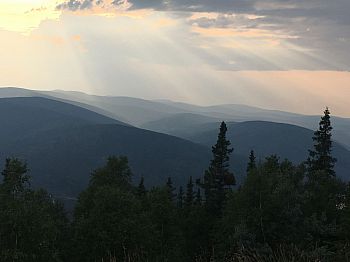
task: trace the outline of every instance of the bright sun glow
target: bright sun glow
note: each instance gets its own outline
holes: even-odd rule
[[[2,0],[0,3],[0,29],[11,31],[20,32],[27,35],[30,31],[39,26],[42,21],[48,19],[57,19],[60,13],[56,11],[54,7],[57,1],[53,0],[33,0],[29,1],[25,0]]]

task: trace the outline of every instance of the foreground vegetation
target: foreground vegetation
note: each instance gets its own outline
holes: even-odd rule
[[[189,177],[187,186],[175,189],[170,177],[163,187],[156,187],[146,190],[143,178],[136,187],[132,182],[132,174],[126,157],[109,157],[105,166],[96,170],[92,174],[88,188],[79,195],[72,220],[67,218],[63,206],[43,190],[34,190],[30,188],[27,165],[17,159],[7,159],[2,173],[3,181],[0,187],[0,261],[9,261],[350,261],[350,186],[337,179],[334,170],[336,160],[331,155],[332,148],[330,115],[327,109],[314,136],[314,146],[304,163],[297,165],[273,155],[257,163],[253,150],[249,157],[246,180],[241,186],[235,186],[235,177],[229,168],[230,143],[226,138],[226,123],[221,124],[217,142],[212,149],[213,157],[205,173],[200,179]]]

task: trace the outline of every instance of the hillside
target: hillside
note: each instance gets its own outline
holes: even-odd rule
[[[132,168],[137,180],[141,175],[145,177],[145,181],[148,186],[164,183],[168,176],[172,176],[176,183],[183,183],[189,175],[200,176],[207,165],[210,157],[210,152],[209,148],[178,138],[127,126],[122,123],[79,107],[53,100],[33,97],[35,98],[8,98],[0,99],[0,117],[2,124],[0,135],[1,160],[9,156],[15,156],[27,160],[30,168],[34,186],[44,187],[57,196],[74,197],[87,185],[91,171],[104,164],[107,157],[111,155],[125,155],[129,157]]]
[[[320,116],[305,115],[298,114],[274,110],[270,110],[244,105],[231,104],[225,105],[201,106],[164,100],[150,100],[128,97],[98,96],[94,95],[90,95],[80,92],[74,92],[58,90],[52,91],[34,91],[18,88],[0,88],[0,97],[33,96],[42,96],[70,103],[135,126],[142,127],[151,130],[157,130],[169,134],[175,134],[168,129],[158,129],[164,122],[171,120],[174,124],[180,128],[183,120],[179,117],[185,114],[192,115],[198,115],[202,118],[205,117],[227,121],[241,122],[246,121],[263,121],[276,122],[295,125],[314,130],[318,127]],[[350,119],[332,116],[333,134],[334,139],[345,146],[350,149]],[[320,108],[320,114],[321,116],[323,108]],[[179,118],[179,122],[172,121]]]
[[[153,121],[147,122],[139,127],[149,130],[163,133],[180,137],[186,139],[190,137],[195,133],[199,131],[198,129],[211,130],[216,130],[220,124],[220,119],[218,118],[210,117],[197,114],[189,113],[183,113],[179,114],[175,114],[168,117]]]

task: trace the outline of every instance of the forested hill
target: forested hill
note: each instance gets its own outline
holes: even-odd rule
[[[74,198],[86,186],[92,170],[97,167],[102,165],[107,157],[111,155],[123,155],[128,156],[132,169],[135,173],[135,182],[144,175],[146,186],[163,185],[168,177],[172,177],[175,184],[185,184],[187,176],[200,177],[203,173],[208,164],[211,145],[215,142],[218,123],[205,123],[212,118],[202,117],[197,121],[191,120],[198,115],[184,114],[186,127],[191,130],[193,142],[164,134],[149,131],[133,127],[118,121],[77,106],[46,98],[34,97],[0,98],[0,116],[2,120],[2,127],[0,131],[0,155],[2,159],[9,156],[18,157],[27,161],[30,166],[33,186],[39,186],[47,189],[56,196]],[[282,159],[286,157],[297,163],[306,159],[308,150],[312,145],[312,131],[295,126],[264,122],[248,122],[246,123],[228,123],[228,136],[234,148],[234,153],[230,161],[238,183],[242,182],[245,175],[245,168],[250,150],[256,150],[256,155],[261,159],[270,154],[278,154]],[[336,167],[339,176],[348,181],[349,152],[335,143],[334,153],[338,160]],[[196,128],[202,125],[206,128]]]
[[[186,135],[191,131],[188,127],[189,121],[216,124],[223,120],[227,122],[262,121],[283,123],[295,125],[307,128],[311,130],[316,130],[319,119],[319,115],[305,115],[282,111],[262,109],[257,107],[236,104],[208,106],[201,106],[164,100],[148,100],[130,97],[122,97],[90,95],[85,93],[59,90],[51,91],[40,91],[17,88],[0,88],[0,97],[37,96],[41,96],[59,100],[79,106],[135,126],[166,133],[174,131],[181,135]],[[332,116],[333,135],[333,139],[350,149],[350,119]]]
[[[27,98],[8,98],[0,99],[0,117],[2,124],[0,131],[0,137],[1,159],[11,156],[18,157],[28,162],[33,185],[45,188],[56,195],[74,197],[86,187],[92,170],[103,164],[106,158],[111,155],[124,155],[128,156],[135,175],[135,180],[144,175],[147,186],[164,184],[168,176],[172,177],[177,184],[185,181],[187,175],[200,176],[203,172],[209,159],[209,148],[175,137],[136,128],[79,107],[45,98],[29,97]]]

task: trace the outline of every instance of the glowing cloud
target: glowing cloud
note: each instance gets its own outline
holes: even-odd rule
[[[51,19],[55,20],[59,18],[60,12],[56,11],[55,8],[56,1],[52,0],[33,0],[29,1],[23,0],[2,0],[0,3],[0,29],[28,34],[35,28],[39,26],[41,22],[47,19]]]

